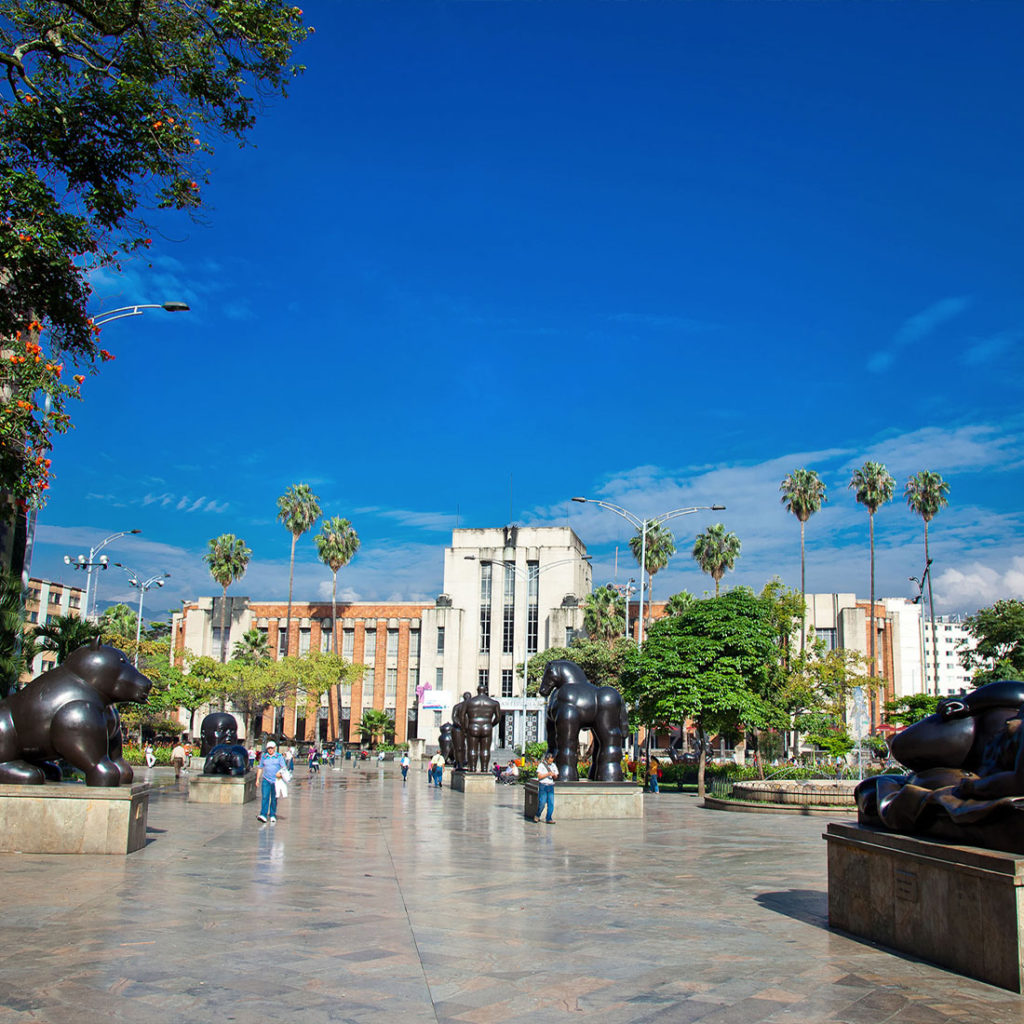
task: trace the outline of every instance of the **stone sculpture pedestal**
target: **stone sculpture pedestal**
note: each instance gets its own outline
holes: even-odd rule
[[[1024,856],[880,831],[853,824],[830,824],[823,836],[828,846],[828,897],[830,926],[1017,993],[1024,991],[1024,951],[1021,944],[1024,925]]]
[[[476,773],[456,770],[452,772],[450,785],[453,791],[469,794],[494,794],[496,783],[492,773]]]
[[[129,854],[145,846],[150,784],[143,783],[114,787],[90,787],[75,783],[48,783],[44,785],[0,785],[0,852],[90,854]]]
[[[643,789],[631,782],[619,782],[607,783],[583,780],[575,782],[564,782],[555,784],[555,820],[611,819],[616,818],[639,818],[643,816]],[[531,819],[537,815],[538,797],[538,784],[536,780],[527,780],[524,789],[524,815]]]
[[[211,775],[190,775],[188,786],[188,803],[239,805],[256,800],[256,772],[250,771],[243,776]]]

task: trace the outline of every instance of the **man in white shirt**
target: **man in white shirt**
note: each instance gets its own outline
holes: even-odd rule
[[[558,769],[554,762],[554,755],[548,752],[539,764],[537,769],[538,789],[538,800],[537,813],[534,818],[534,822],[539,822],[546,806],[546,823],[554,825],[554,784],[558,774]]]

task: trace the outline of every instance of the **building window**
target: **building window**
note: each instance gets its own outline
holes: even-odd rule
[[[409,678],[409,686],[412,692],[414,693],[419,684],[419,670],[418,666],[413,666],[409,668],[408,676]]]
[[[311,627],[300,628],[299,635],[299,650],[298,652],[300,656],[308,656],[310,651],[311,637]]]
[[[323,653],[327,653],[331,651],[332,647],[332,631],[321,627],[320,640],[320,651]]]
[[[69,599],[69,607],[76,609],[80,608],[80,598],[74,596]]]
[[[439,691],[443,689],[443,667],[437,667],[435,673],[435,684],[434,689]]]
[[[420,632],[418,629],[410,630],[409,639],[409,658],[419,658],[420,654]]]
[[[438,626],[436,636],[436,651],[437,655],[443,655],[445,651],[445,626]]]
[[[568,647],[571,645],[577,634],[576,630],[571,626],[567,626],[565,632],[565,646]]]
[[[397,697],[397,668],[387,667],[385,677],[385,701],[395,701]]]
[[[489,685],[489,670],[485,668],[481,669],[478,669],[478,687],[482,686],[484,688],[484,692],[487,692]]]
[[[386,655],[388,659],[395,659],[398,657],[399,635],[398,630],[389,628],[386,635]]]
[[[481,563],[480,610],[480,653],[486,654],[490,652],[491,636],[491,603],[493,567],[491,562]]]
[[[834,628],[822,628],[816,630],[815,634],[816,638],[822,640],[825,644],[826,650],[831,651],[837,649],[837,630]]]
[[[504,568],[503,590],[502,653],[513,654],[515,618],[515,571],[514,566],[506,564]]]
[[[368,665],[373,665],[375,661],[377,634],[376,628],[366,628],[364,635],[364,663]]]
[[[287,632],[283,623],[278,627],[278,649],[279,657],[283,657],[287,656],[288,652]]]
[[[532,654],[537,653],[538,649],[539,599],[539,577],[540,571],[539,562],[535,561],[527,562],[528,578],[527,631],[527,653]]]
[[[211,643],[214,656],[219,659],[221,652],[222,636],[220,626],[214,626],[211,630]]]
[[[513,696],[513,683],[514,675],[512,669],[501,669],[501,697],[508,698]]]
[[[354,657],[354,636],[355,632],[353,628],[345,628],[342,634],[342,653],[343,657],[351,661]]]
[[[38,612],[33,611],[28,613],[28,621],[31,623],[38,623]]]
[[[60,594],[51,590],[48,597],[49,604],[60,604]]]

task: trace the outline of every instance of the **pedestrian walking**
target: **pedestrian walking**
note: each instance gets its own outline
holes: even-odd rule
[[[657,757],[651,759],[648,768],[647,778],[649,791],[655,794],[661,792],[659,787],[662,771]]]
[[[407,782],[407,777],[410,765],[410,760],[407,750],[402,755],[400,762],[403,784]]]
[[[175,780],[180,779],[182,769],[184,765],[186,755],[184,746],[180,741],[172,748],[171,761],[175,771]]]
[[[319,754],[315,745],[310,747],[308,754],[308,769],[310,774],[318,774],[320,769]]]
[[[156,762],[154,749],[151,742],[147,742],[145,748],[145,761],[148,768],[153,768]]]
[[[546,823],[554,825],[554,786],[558,771],[554,761],[554,755],[549,752],[539,764],[537,769],[538,789],[538,801],[537,812],[533,820],[539,823],[546,807]]]
[[[281,773],[287,771],[284,758],[278,754],[276,743],[272,740],[266,744],[265,752],[261,758],[257,781],[261,787],[261,808],[257,818],[262,824],[268,821],[272,824],[276,822],[277,799],[276,782]]]
[[[443,779],[443,770],[446,759],[438,752],[431,758],[430,765],[430,770],[428,776],[428,782],[432,781],[435,787],[441,788]]]

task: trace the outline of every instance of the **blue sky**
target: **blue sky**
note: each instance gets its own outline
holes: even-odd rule
[[[250,147],[217,146],[203,223],[160,220],[151,258],[96,277],[95,309],[184,298],[191,314],[151,313],[108,326],[102,341],[118,358],[87,384],[74,431],[55,446],[53,496],[40,518],[34,574],[71,579],[61,560],[120,528],[144,531],[108,550],[143,573],[173,573],[146,604],[150,615],[216,589],[200,558],[210,537],[233,531],[254,549],[249,573],[231,592],[264,599],[287,596],[289,535],[275,520],[276,498],[293,482],[310,482],[328,513],[350,517],[363,543],[338,585],[352,599],[430,599],[441,589],[442,551],[454,526],[573,525],[595,557],[595,583],[629,575],[627,524],[570,496],[602,497],[649,516],[683,505],[726,504],[727,512],[674,521],[679,553],[655,581],[655,597],[709,588],[689,554],[696,531],[719,519],[742,539],[742,557],[726,581],[759,587],[774,574],[799,587],[799,525],[779,504],[778,482],[799,465],[817,469],[829,487],[829,505],[807,525],[809,590],[868,593],[867,516],[847,488],[852,469],[869,457],[886,463],[898,482],[897,499],[876,516],[878,594],[909,596],[924,564],[921,525],[901,501],[907,475],[931,468],[951,482],[951,504],[931,525],[937,608],[965,612],[1004,596],[1024,596],[1022,537],[1024,176],[1021,143],[1024,5],[1005,3],[316,2],[304,6],[315,33],[298,54],[309,70],[261,116]],[[330,579],[308,536],[297,548],[296,598],[329,597]],[[100,581],[100,603],[134,596],[115,569]]]

